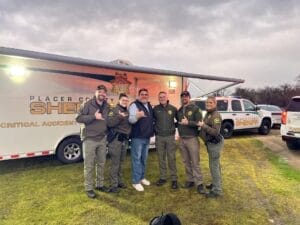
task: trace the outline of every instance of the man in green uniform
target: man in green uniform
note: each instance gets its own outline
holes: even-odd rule
[[[181,94],[181,99],[182,105],[178,111],[178,129],[180,138],[179,142],[179,146],[185,167],[186,177],[187,179],[184,188],[190,188],[196,185],[198,193],[205,194],[201,172],[199,162],[200,164],[200,156],[199,152],[200,150],[200,146],[198,136],[198,122],[202,120],[202,113],[200,109],[195,105],[190,102],[190,93],[187,91],[183,91]]]
[[[131,125],[128,120],[129,117],[129,113],[127,108],[129,100],[127,95],[122,92],[119,96],[119,103],[109,112],[107,124],[109,128],[108,143],[109,141],[108,147],[108,151],[110,155],[111,161],[110,177],[111,183],[108,192],[115,193],[119,192],[121,190],[118,188],[127,188],[122,178],[122,166],[125,160],[128,144],[129,135],[131,130]]]
[[[206,188],[210,189],[210,192],[206,194],[206,197],[219,197],[222,193],[222,181],[221,176],[220,157],[220,153],[223,148],[224,144],[224,138],[220,135],[220,131],[222,119],[220,113],[216,110],[217,102],[215,97],[208,97],[206,104],[206,108],[207,112],[204,118],[204,120],[199,122],[198,125],[201,129],[201,133],[200,135],[204,142],[206,146],[209,157],[209,166],[212,179],[212,183],[206,186]]]
[[[167,157],[170,176],[172,181],[171,186],[172,189],[178,189],[177,179],[176,156],[175,128],[175,120],[177,112],[176,107],[170,104],[166,94],[168,93],[161,91],[158,96],[160,104],[154,107],[153,111],[154,115],[154,129],[156,137],[155,143],[158,155],[160,177],[156,184],[158,186],[165,184],[167,179],[167,170],[166,159]]]

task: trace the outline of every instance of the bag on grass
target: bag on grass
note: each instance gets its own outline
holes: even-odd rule
[[[151,220],[149,225],[181,225],[181,223],[179,219],[176,215],[172,213],[169,213],[167,214],[155,217]]]

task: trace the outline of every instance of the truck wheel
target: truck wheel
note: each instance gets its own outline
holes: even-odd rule
[[[230,138],[233,134],[233,124],[231,122],[227,121],[226,121],[222,123],[221,130],[220,132],[225,139]]]
[[[83,157],[82,156],[82,145],[80,139],[75,137],[71,137],[66,139],[58,146],[56,154],[59,161],[66,164],[75,163],[81,161]]]
[[[288,142],[288,140],[286,141],[287,147],[291,150],[296,150],[297,148],[297,143],[298,142],[289,140]],[[298,146],[300,150],[300,143],[298,143]]]
[[[271,127],[271,123],[270,120],[266,119],[263,119],[263,120],[259,129],[259,133],[263,135],[267,135],[270,131]]]

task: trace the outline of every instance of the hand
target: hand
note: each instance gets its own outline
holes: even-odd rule
[[[101,113],[99,112],[99,108],[95,113],[96,120],[104,120],[104,118],[103,118]]]
[[[121,112],[119,109],[119,115],[123,117],[127,117],[125,116],[129,115],[125,112]]]
[[[205,124],[204,123],[203,121],[199,121],[197,125],[197,126],[201,127]]]
[[[179,122],[179,124],[184,125],[188,125],[188,120],[184,115],[183,119]]]
[[[145,113],[143,112],[145,111],[140,110],[136,112],[136,118],[139,119],[143,117],[146,117]]]

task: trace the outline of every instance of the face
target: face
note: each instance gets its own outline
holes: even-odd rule
[[[129,100],[128,97],[124,97],[126,96],[120,98],[122,99],[119,100],[119,104],[123,107],[127,107],[128,105]]]
[[[159,103],[163,105],[166,105],[168,100],[167,95],[164,93],[160,93],[158,97],[159,97]]]
[[[108,94],[104,91],[106,90],[101,89],[100,90],[96,90],[95,93],[96,99],[99,101],[104,101],[106,99],[107,95]]]
[[[148,102],[149,96],[147,91],[141,91],[138,97],[139,101],[143,103],[144,104]]]
[[[190,100],[190,97],[188,95],[184,95],[182,96],[181,97],[181,101],[182,105],[185,105],[189,104]]]
[[[217,104],[216,100],[208,98],[206,101],[206,110],[209,111],[214,110],[216,108]]]

